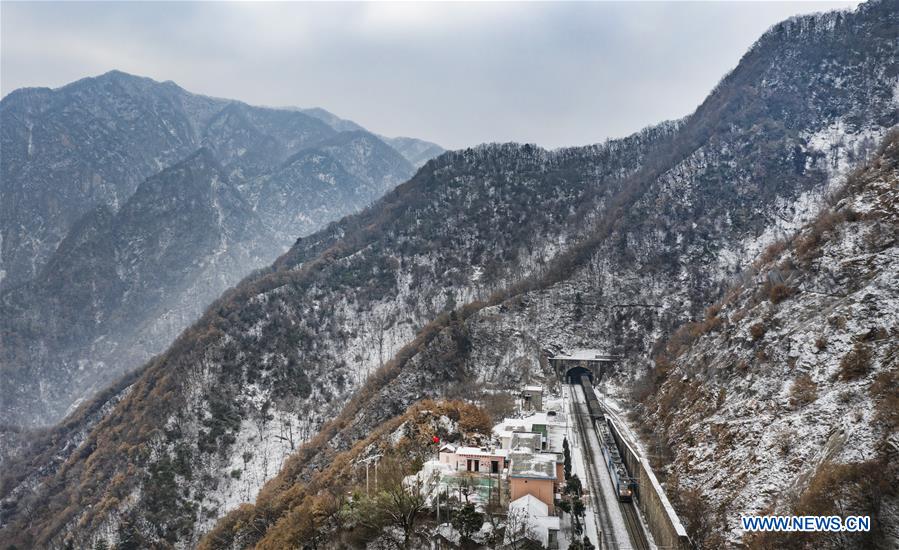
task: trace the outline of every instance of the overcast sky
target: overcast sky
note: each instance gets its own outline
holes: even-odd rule
[[[491,141],[533,142],[548,147],[594,143],[690,113],[747,49],[771,25],[792,15],[852,6],[858,2],[586,3],[323,4],[251,3],[14,3],[0,2],[0,89],[3,95],[22,86],[56,86],[114,69],[177,83],[190,91],[270,106],[322,107],[380,133],[425,138],[452,149]]]

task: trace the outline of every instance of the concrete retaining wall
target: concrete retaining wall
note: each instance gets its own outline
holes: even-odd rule
[[[615,423],[611,419],[608,423],[611,432],[617,443],[623,460],[628,470],[639,484],[637,504],[649,528],[655,542],[659,549],[671,549],[686,550],[694,548],[686,532],[646,459],[641,457],[627,442],[621,435]]]

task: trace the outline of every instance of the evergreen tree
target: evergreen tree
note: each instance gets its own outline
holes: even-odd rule
[[[482,526],[484,522],[483,514],[476,510],[474,504],[466,503],[452,518],[452,526],[459,531],[463,538],[470,538],[472,534],[478,531]]]
[[[141,536],[130,519],[127,519],[119,524],[117,536],[118,540],[115,550],[139,550],[144,547],[143,540]]]
[[[572,499],[572,513],[576,516],[580,517],[585,515],[586,508],[584,502],[577,496]]]
[[[569,494],[580,495],[582,492],[582,485],[577,475],[572,475],[568,480],[566,486],[565,492]]]

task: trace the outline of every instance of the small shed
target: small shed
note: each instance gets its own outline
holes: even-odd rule
[[[524,387],[521,393],[522,399],[522,405],[525,410],[531,410],[539,412],[543,410],[543,387],[538,385],[530,385]]]

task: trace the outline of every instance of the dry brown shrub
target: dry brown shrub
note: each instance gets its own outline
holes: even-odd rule
[[[768,292],[768,298],[772,304],[778,304],[795,293],[795,289],[781,283],[769,285]]]
[[[790,402],[792,407],[798,408],[814,402],[818,397],[817,393],[818,387],[808,374],[802,374],[794,380],[793,384],[790,391]]]
[[[765,334],[767,330],[766,325],[762,322],[758,322],[750,326],[749,330],[751,336],[754,341],[760,340]]]
[[[702,325],[702,333],[705,334],[717,331],[722,327],[723,321],[720,317],[714,316],[716,317],[707,318]]]
[[[870,373],[872,354],[870,347],[859,342],[844,356],[840,363],[840,367],[839,378],[846,381],[856,380]]]
[[[761,264],[767,264],[779,257],[787,247],[786,241],[778,240],[767,247],[760,257]]]
[[[465,433],[469,434],[473,433],[490,434],[492,429],[492,421],[490,416],[486,410],[471,404],[465,403],[458,405],[460,414],[459,423],[460,429]]]
[[[794,242],[794,249],[798,258],[803,261],[806,262],[818,256],[821,252],[821,248],[827,241],[827,233],[833,231],[834,227],[846,219],[846,213],[829,210],[820,214],[804,234],[798,237]]]
[[[820,243],[821,245],[820,235],[816,234],[813,231],[799,236],[794,241],[794,249],[798,258],[801,260],[806,261],[812,259],[816,251],[820,250]]]
[[[899,367],[894,366],[891,370],[880,373],[875,379],[869,390],[870,395],[875,402],[875,417],[877,421],[883,425],[887,432],[894,432],[899,429],[899,390]]]

